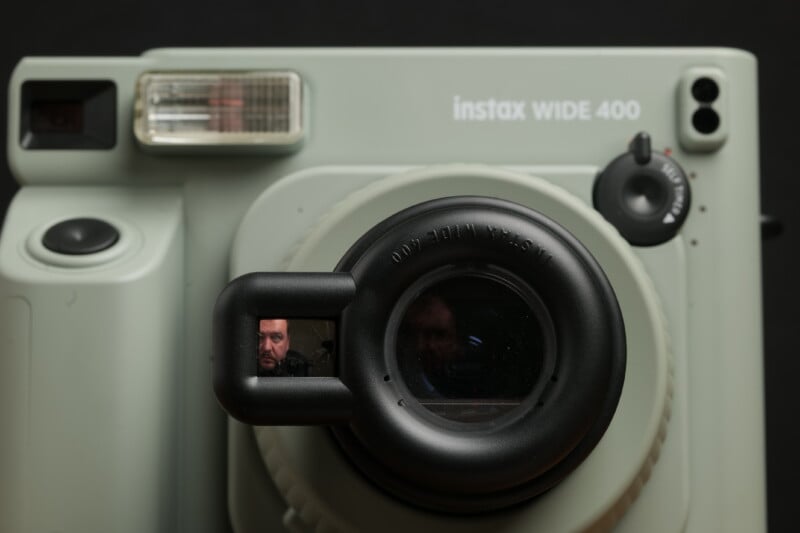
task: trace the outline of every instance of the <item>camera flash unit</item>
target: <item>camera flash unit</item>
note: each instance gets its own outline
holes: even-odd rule
[[[302,113],[302,81],[297,73],[286,71],[217,71],[213,72],[150,72],[142,74],[138,80],[135,104],[134,133],[141,146],[155,150],[178,151],[194,148],[218,148],[214,152],[264,151],[269,152],[289,150],[298,147],[303,138]]]

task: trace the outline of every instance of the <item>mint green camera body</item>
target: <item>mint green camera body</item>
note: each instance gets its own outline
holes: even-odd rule
[[[726,49],[585,49],[157,49],[135,58],[26,58],[16,68],[9,87],[8,160],[21,187],[8,212],[0,242],[0,532],[160,532],[351,531],[551,531],[758,532],[766,529],[760,276],[757,61],[745,52]],[[606,272],[622,307],[628,345],[626,380],[614,420],[596,448],[574,472],[547,493],[508,510],[468,517],[423,511],[385,493],[352,468],[323,427],[251,427],[229,419],[214,398],[211,383],[211,315],[218,294],[232,277],[259,271],[331,271],[359,237],[390,215],[426,200],[459,195],[495,197],[519,203],[554,219],[582,242]],[[259,71],[292,71],[302,80],[302,140],[277,151],[146,146],[134,134],[137,80],[147,72]],[[667,153],[687,174],[692,196],[685,222],[673,238],[652,246],[632,246],[594,208],[595,179],[641,130],[650,134],[654,152]],[[24,146],[23,85],[28,81],[105,80],[115,85],[115,141],[111,148],[34,149]],[[98,253],[70,256],[42,247],[42,237],[55,223],[79,217],[101,218],[119,230],[116,244]],[[698,78],[712,79],[720,90],[711,104],[698,101],[691,88]],[[699,108],[713,110],[719,121],[710,133],[695,118]]]

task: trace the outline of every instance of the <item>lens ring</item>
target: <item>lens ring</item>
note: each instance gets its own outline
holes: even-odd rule
[[[540,213],[507,201],[482,197],[451,197],[423,203],[392,216],[368,231],[345,255],[335,270],[350,273],[358,288],[356,297],[342,314],[339,325],[340,378],[353,393],[355,406],[351,425],[331,428],[337,442],[363,474],[382,488],[413,504],[439,511],[472,513],[497,509],[528,499],[550,489],[584,460],[608,427],[620,396],[625,372],[625,332],[618,304],[603,271],[588,251],[566,230]],[[445,266],[463,267],[487,264],[506,269],[538,293],[552,318],[557,344],[558,380],[551,385],[545,405],[522,409],[496,427],[468,430],[443,423],[444,419],[432,420],[411,411],[399,379],[392,379],[387,356],[395,347],[391,331],[399,325],[391,323],[398,301],[415,281]]]

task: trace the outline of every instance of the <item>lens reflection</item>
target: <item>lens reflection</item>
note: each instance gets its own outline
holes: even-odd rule
[[[397,344],[398,365],[407,388],[425,408],[445,418],[463,422],[479,422],[497,418],[519,405],[532,390],[542,372],[548,344],[533,302],[527,301],[508,283],[501,279],[476,274],[447,279],[428,288],[410,303],[401,321]]]

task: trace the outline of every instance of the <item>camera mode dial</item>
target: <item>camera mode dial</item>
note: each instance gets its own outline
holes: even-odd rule
[[[665,154],[651,151],[650,135],[640,131],[631,142],[628,152],[617,157],[600,173],[595,182],[593,198],[594,206],[620,233],[631,244],[639,246],[651,246],[660,244],[673,238],[683,225],[690,207],[690,189],[688,180],[684,172],[674,160]]]

